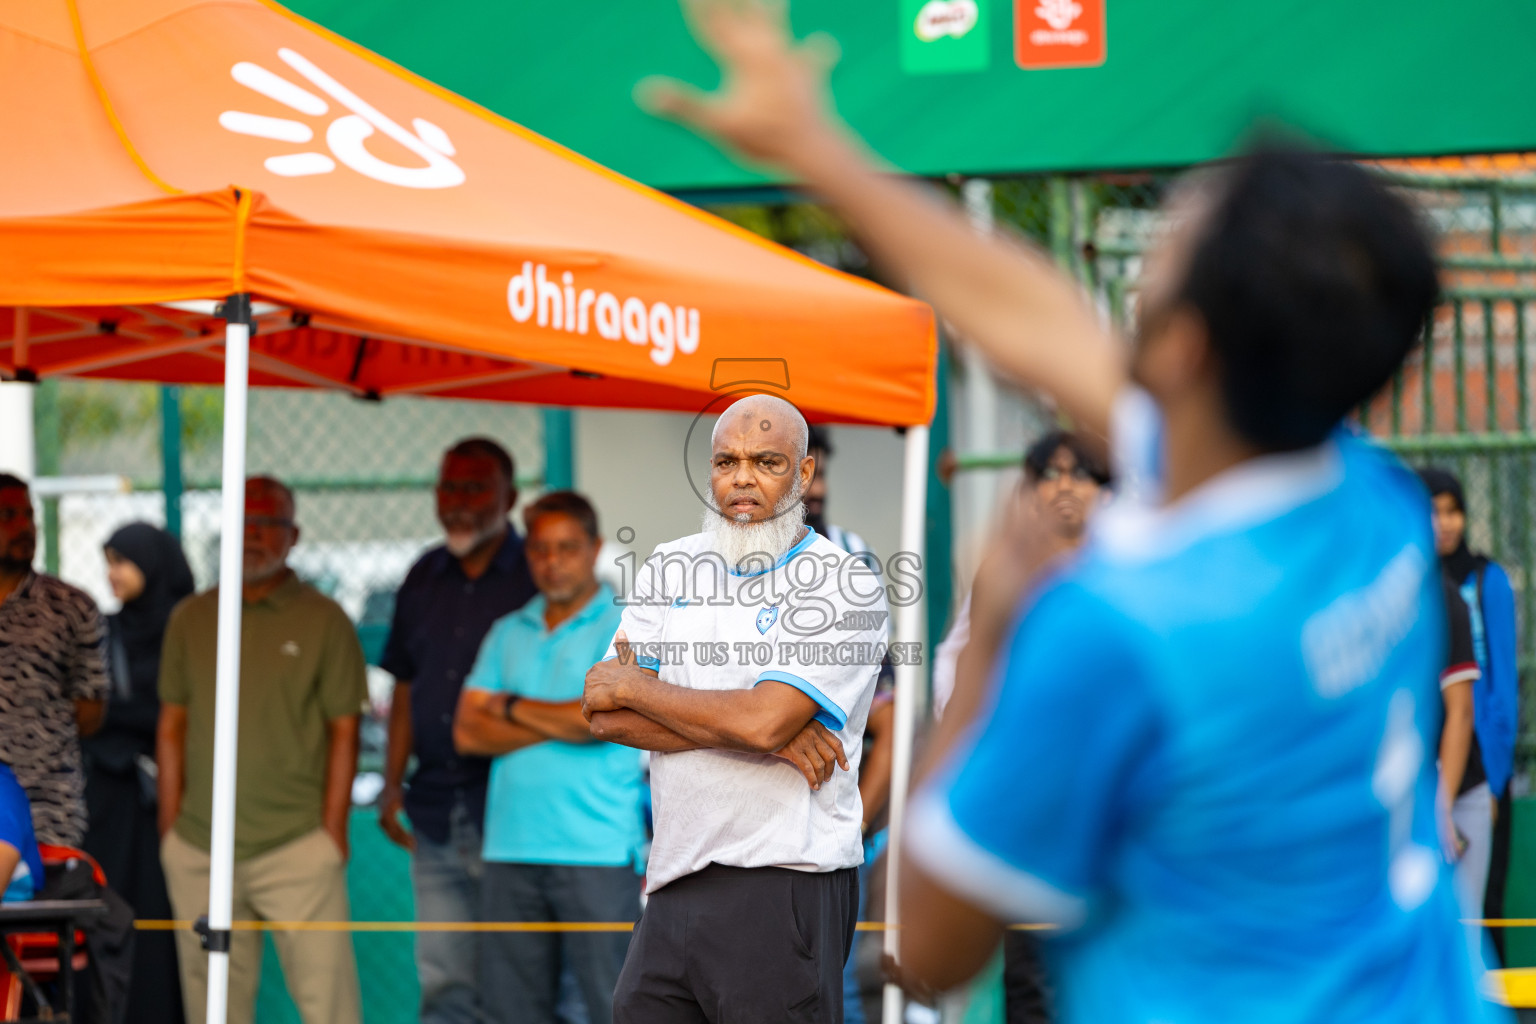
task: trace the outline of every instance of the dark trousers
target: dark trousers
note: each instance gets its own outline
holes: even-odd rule
[[[488,1020],[522,1024],[557,1024],[562,963],[571,971],[581,992],[590,1024],[607,1024],[611,1020],[614,988],[631,938],[627,932],[506,933],[486,932],[481,952],[481,1006]],[[640,880],[633,868],[501,863],[484,862],[481,886],[484,922],[633,922],[639,913]]]
[[[1052,990],[1041,952],[1039,940],[1032,932],[1010,930],[1005,932],[1003,941],[1005,1013],[1006,1024],[1049,1024],[1052,1020]]]
[[[842,969],[851,948],[857,923],[858,881],[855,867],[821,874],[777,868],[739,868],[711,865],[653,892],[636,929],[615,994],[614,1024],[842,1024]]]
[[[1489,919],[1499,919],[1505,916],[1504,902],[1511,850],[1513,823],[1512,786],[1506,783],[1505,791],[1497,800],[1497,816],[1492,834],[1489,867],[1485,891],[1484,916]],[[1496,966],[1505,966],[1507,962],[1505,951],[1505,928],[1488,928],[1487,932],[1491,937],[1499,962]]]
[[[173,918],[162,868],[155,806],[147,801],[135,767],[121,774],[93,766],[87,773],[86,798],[90,826],[82,846],[103,869],[109,886],[126,900],[137,919],[164,920]],[[167,931],[140,931],[135,938],[131,978],[125,1020],[140,1024],[182,1024],[183,1006],[174,933]]]

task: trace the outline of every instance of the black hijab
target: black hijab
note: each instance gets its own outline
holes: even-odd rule
[[[163,636],[174,606],[194,591],[192,574],[178,541],[165,531],[146,523],[132,523],[117,530],[103,546],[136,565],[146,580],[143,591],[108,619],[109,667],[112,687],[105,722],[97,733],[83,741],[88,769],[122,775],[135,773],[135,759],[140,755],[153,757],[159,709],[158,682]]]
[[[144,590],[109,619],[114,644],[120,646],[121,655],[126,661],[127,679],[114,681],[132,694],[155,690],[159,669],[161,644],[169,617],[175,605],[194,591],[194,583],[191,571],[178,541],[166,531],[147,523],[135,522],[120,528],[106,542],[105,547],[137,566],[145,580]]]
[[[157,645],[162,636],[172,608],[195,590],[192,573],[177,539],[164,530],[147,523],[137,522],[119,528],[104,545],[139,568],[146,581],[142,593],[126,603],[114,617],[126,643],[152,637]]]
[[[1459,479],[1450,471],[1437,467],[1428,467],[1420,470],[1420,477],[1429,491],[1432,499],[1443,494],[1451,497],[1457,508],[1465,517],[1466,509],[1464,489]],[[1442,568],[1456,586],[1460,587],[1476,570],[1480,561],[1479,557],[1471,552],[1467,543],[1464,529],[1458,547],[1450,554],[1441,556]]]

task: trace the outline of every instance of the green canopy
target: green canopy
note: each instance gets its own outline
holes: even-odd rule
[[[1393,156],[1536,149],[1536,63],[1529,50],[1536,33],[1536,2],[1516,0],[1034,0],[794,0],[796,31],[828,30],[845,53],[833,83],[843,116],[887,159],[917,175],[994,174],[1182,165],[1227,154],[1257,117],[1284,121],[1335,147],[1362,155]],[[765,182],[680,128],[656,122],[634,107],[631,88],[647,74],[666,73],[709,86],[717,79],[713,66],[687,34],[676,0],[433,0],[290,0],[293,9],[433,80],[631,177],[666,190],[731,189]],[[1106,48],[1102,66],[1024,70],[1015,62],[1016,26],[1039,32],[1047,13],[1070,32],[1104,11],[1105,31],[1082,49]]]

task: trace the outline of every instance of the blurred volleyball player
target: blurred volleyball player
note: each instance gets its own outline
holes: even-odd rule
[[[942,989],[977,971],[995,948],[1002,923],[1023,919],[1060,925],[1053,952],[1063,1018],[1091,1022],[1470,1021],[1485,1013],[1436,832],[1433,744],[1440,716],[1436,681],[1444,647],[1440,584],[1422,488],[1396,460],[1339,428],[1345,415],[1384,384],[1414,345],[1438,297],[1434,258],[1409,208],[1358,167],[1301,152],[1269,149],[1243,158],[1187,187],[1145,269],[1137,344],[1128,351],[1049,260],[1001,239],[979,237],[956,210],[881,172],[826,111],[826,46],[793,44],[779,3],[694,1],[696,34],[723,66],[723,88],[712,96],[656,82],[644,101],[818,191],[878,257],[1011,377],[1051,394],[1083,430],[1112,436],[1125,498],[1101,514],[1087,548],[1039,585],[1004,646],[1000,673],[962,676],[905,838],[916,866],[902,878],[901,966],[913,978]],[[991,614],[979,579],[973,615]]]

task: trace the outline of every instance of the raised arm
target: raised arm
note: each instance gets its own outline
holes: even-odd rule
[[[724,85],[708,96],[669,80],[647,80],[639,91],[640,102],[652,112],[678,120],[750,160],[785,171],[821,197],[845,220],[866,250],[957,327],[961,340],[975,345],[1003,375],[1051,394],[1085,431],[1105,435],[1112,401],[1127,377],[1123,353],[1077,287],[1044,256],[1019,243],[978,235],[954,205],[885,172],[834,117],[824,87],[834,48],[815,38],[795,45],[784,20],[785,4],[762,0],[684,0],[695,35],[721,66]]]
[[[988,557],[979,569],[973,583],[970,608],[969,637],[957,660],[953,693],[925,754],[914,772],[914,787],[930,776],[987,714],[987,699],[993,668],[1004,650],[1023,597],[1065,552],[1063,538],[1046,527],[1035,504],[1012,502],[986,545]],[[915,993],[948,989],[976,973],[992,955],[1005,923],[973,898],[956,893],[954,883],[939,880],[921,862],[906,859],[902,866],[900,963],[886,966],[902,985]],[[911,844],[911,833],[897,840]]]

